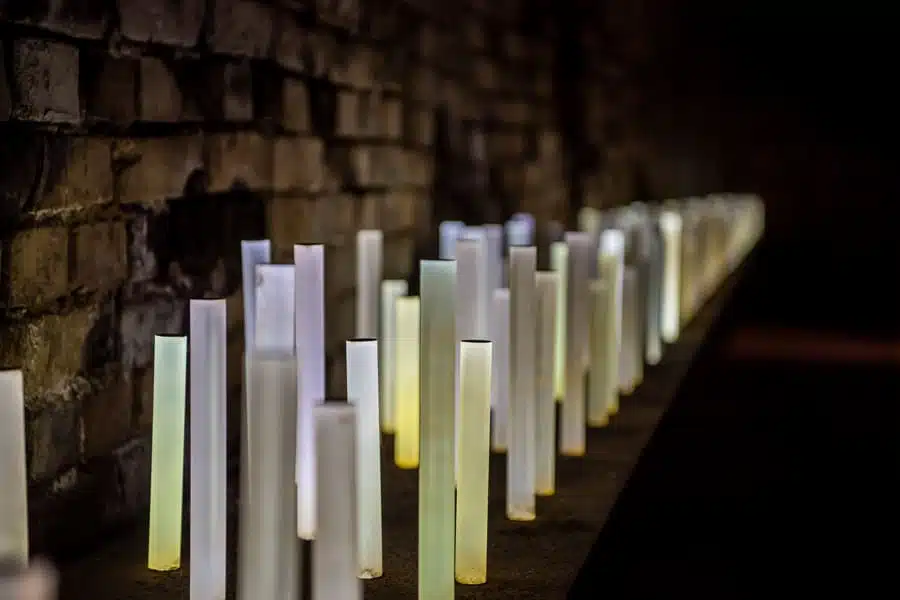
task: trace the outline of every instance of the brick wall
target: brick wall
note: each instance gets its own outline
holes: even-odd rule
[[[406,278],[439,219],[499,220],[522,208],[542,219],[570,220],[577,203],[606,204],[630,201],[636,146],[622,132],[623,116],[603,82],[612,61],[573,68],[566,57],[598,44],[596,34],[582,36],[578,16],[553,14],[549,2],[385,0],[183,0],[0,0],[0,229],[2,236],[0,363],[25,370],[33,535],[37,549],[76,538],[137,513],[147,501],[153,333],[184,331],[186,300],[198,297],[228,297],[231,410],[236,410],[242,345],[239,240],[270,236],[277,260],[288,260],[293,242],[327,243],[329,384],[335,394],[343,387],[342,342],[354,332],[354,231],[374,227],[385,231],[385,277]],[[583,164],[563,160],[574,148],[598,155]]]

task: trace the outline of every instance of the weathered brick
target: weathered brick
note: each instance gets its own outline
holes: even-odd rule
[[[417,147],[430,147],[434,141],[435,119],[434,113],[430,110],[414,109],[407,112],[406,119],[406,125],[404,128],[407,143]]]
[[[376,121],[381,124],[379,134],[388,140],[395,141],[402,139],[403,135],[403,124],[404,118],[403,105],[401,100],[396,98],[384,98],[380,105],[380,118]]]
[[[60,43],[36,39],[18,39],[13,44],[13,76],[17,93],[13,116],[19,120],[75,124],[81,121],[79,98],[79,68],[78,51],[75,47]]]
[[[0,342],[0,364],[22,369],[25,395],[29,399],[41,394],[62,394],[71,380],[81,370],[85,346],[88,342],[89,334],[96,320],[96,307],[86,307],[64,314],[50,314],[21,322],[14,322],[8,326]]]
[[[230,191],[236,184],[252,189],[268,189],[272,187],[273,159],[272,141],[266,137],[254,132],[239,132],[237,133],[209,135],[206,138],[207,163],[209,175],[209,190],[215,192]]]
[[[183,0],[179,2],[168,0],[117,0],[122,34],[130,40],[141,42],[153,42],[187,48],[193,47],[198,41],[206,7],[206,0]]]
[[[308,32],[302,29],[290,18],[280,18],[274,41],[274,53],[276,61],[284,68],[295,72],[306,72],[312,70],[310,63],[312,53],[308,37]]]
[[[329,302],[337,298],[346,296],[352,292],[356,284],[356,257],[355,244],[345,244],[336,246],[329,246],[326,251],[325,258],[326,277],[325,286],[326,297]]]
[[[413,267],[413,253],[414,245],[411,237],[404,237],[398,238],[394,237],[385,241],[384,248],[384,279],[404,279],[408,277]]]
[[[309,201],[308,199],[289,196],[278,196],[271,199],[268,205],[267,216],[267,234],[273,245],[273,259],[282,262],[293,261],[292,249],[294,244],[303,243],[313,243],[312,229],[305,218],[305,206]]]
[[[46,481],[57,475],[62,468],[75,464],[79,460],[80,447],[80,405],[65,398],[59,398],[41,405],[37,408],[26,412],[27,459],[26,460],[28,477],[32,481]]]
[[[109,17],[107,0],[45,0],[41,2],[27,1],[14,3],[9,9],[9,17],[14,20],[36,25],[46,29],[73,37],[89,39],[100,39],[104,34]]]
[[[9,271],[10,282],[9,305],[14,306],[26,306],[46,302],[64,295],[68,288],[68,230],[63,227],[43,227],[20,232],[13,237],[10,246]]]
[[[182,95],[174,75],[170,68],[161,60],[153,57],[143,57],[140,61],[140,80],[138,104],[139,120],[155,122],[177,122],[182,114]]]
[[[360,0],[343,0],[339,1],[331,0],[315,0],[315,7],[318,18],[325,23],[352,31],[357,31],[362,10]]]
[[[438,95],[439,82],[437,74],[430,68],[423,65],[411,70],[408,76],[408,80],[405,88],[410,91],[410,98],[416,101],[430,105],[436,102]]]
[[[381,206],[384,201],[384,194],[376,192],[369,192],[362,197],[358,217],[358,225],[360,229],[382,229],[381,224]]]
[[[301,81],[291,78],[287,78],[283,81],[282,96],[282,126],[289,131],[297,133],[308,133],[310,128],[310,104],[309,93],[305,84]]]
[[[475,86],[487,90],[492,90],[497,89],[498,85],[497,71],[493,62],[486,58],[478,58],[473,63],[473,75]]]
[[[358,89],[370,89],[374,82],[373,64],[374,60],[371,50],[367,47],[357,44],[345,50],[342,56],[331,65],[330,74],[331,80],[338,84],[345,85]]]
[[[387,193],[380,205],[380,213],[379,220],[381,228],[386,231],[409,230],[415,225],[415,221],[419,199],[412,191],[392,191]]]
[[[85,398],[82,403],[81,418],[84,443],[83,452],[84,458],[88,459],[105,454],[127,440],[132,432],[132,416],[133,394],[132,383],[118,376],[101,389]]]
[[[353,196],[346,194],[320,197],[311,202],[305,204],[304,219],[308,224],[316,238],[316,242],[337,246],[348,244],[356,230],[356,202]]]
[[[9,119],[12,109],[12,103],[10,93],[8,86],[8,79],[6,73],[4,51],[2,46],[0,46],[0,121],[5,121]]]
[[[223,116],[225,120],[234,121],[250,121],[253,117],[252,71],[250,61],[242,61],[225,65],[223,73]]]
[[[104,56],[92,57],[90,62],[95,62],[94,67],[85,76],[85,95],[84,99],[85,111],[88,118],[104,120],[125,126],[131,125],[137,118],[137,93],[140,62],[135,58]]]
[[[274,16],[272,7],[252,0],[217,0],[214,5],[208,42],[213,51],[218,53],[256,58],[268,57],[272,45],[274,26]]]
[[[309,137],[280,137],[275,140],[274,147],[274,188],[278,191],[318,192],[323,186],[325,174],[324,169],[324,149],[321,139]]]
[[[346,340],[351,339],[355,336],[355,297],[351,295],[346,295],[338,302],[330,305],[331,311],[326,313],[325,335],[326,343],[326,353],[335,356],[344,354],[344,347]],[[356,268],[352,266],[351,273]]]
[[[81,206],[85,207],[111,201],[113,197],[113,183],[111,142],[110,138],[71,136],[56,138],[49,146],[48,160],[49,166],[44,195],[37,204],[37,209],[55,209]]]
[[[114,159],[130,165],[118,175],[117,189],[121,203],[158,205],[168,199],[182,196],[189,177],[193,172],[204,167],[203,160],[203,144],[202,137],[198,135],[163,138],[118,140],[114,147]]]
[[[334,398],[342,398],[346,397],[346,388],[347,384],[346,377],[346,358],[345,353],[339,345],[332,355],[332,359],[327,365],[328,373],[326,392],[329,397]],[[354,313],[351,318],[356,318]]]
[[[359,135],[366,138],[374,137],[378,136],[381,125],[382,114],[381,113],[381,104],[382,100],[380,91],[366,91],[360,93],[359,104],[359,115],[358,119]]]
[[[359,132],[358,121],[360,113],[359,104],[359,97],[356,92],[343,90],[337,93],[336,104],[336,136],[351,138],[357,136]]]
[[[124,221],[112,221],[80,225],[73,230],[74,266],[72,277],[72,283],[74,287],[92,290],[115,288],[125,280],[127,265],[127,240]]]

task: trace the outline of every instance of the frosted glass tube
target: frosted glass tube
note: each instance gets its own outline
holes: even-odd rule
[[[26,455],[23,378],[21,370],[2,370],[0,374],[0,491],[0,556],[24,565],[28,563],[29,547]]]
[[[187,338],[183,336],[156,335],[154,339],[153,404],[150,507],[148,557],[148,569],[158,571],[167,571],[179,569],[181,560],[183,480],[185,409],[187,357]]]
[[[357,285],[356,337],[378,338],[378,331],[380,283],[382,279],[383,233],[378,230],[362,230],[357,232]]]
[[[647,283],[645,289],[647,294],[645,312],[645,359],[647,364],[652,365],[658,364],[662,357],[662,342],[660,328],[662,308],[663,266],[663,253],[661,237],[655,228],[648,232],[648,255],[646,265]]]
[[[439,228],[439,255],[440,259],[451,260],[455,258],[456,246],[458,239],[460,238],[465,225],[462,221],[445,221],[440,223]]]
[[[315,538],[316,490],[315,426],[313,408],[325,399],[325,249],[323,245],[294,245],[294,300],[295,354],[297,358],[297,387],[298,391],[295,442],[295,466],[297,535],[302,539],[311,540]]]
[[[58,589],[58,575],[56,570],[47,562],[37,559],[28,566],[24,566],[11,572],[0,572],[0,597],[4,600],[56,600]]]
[[[489,288],[488,301],[490,306],[491,294],[494,289],[503,287],[503,258],[504,254],[503,237],[503,227],[495,224],[484,225],[487,249],[489,278]]]
[[[516,213],[511,216],[510,222],[519,223],[523,226],[521,230],[523,233],[522,242],[517,241],[510,242],[510,245],[524,245],[528,246],[536,244],[535,243],[536,222],[534,216],[528,213]]]
[[[490,282],[490,268],[488,252],[486,231],[484,227],[468,227],[465,231],[464,238],[475,244],[475,264],[476,278],[475,287],[470,292],[475,298],[475,307],[476,305],[474,332],[477,339],[488,339],[488,318],[492,288]]]
[[[256,598],[297,598],[298,591],[299,542],[296,535],[296,487],[290,484],[295,473],[296,412],[297,408],[297,364],[292,352],[257,350],[249,359],[251,421],[251,456],[255,457],[248,476],[252,494],[247,502],[242,503],[240,519],[245,525],[245,544],[239,556],[238,600],[252,600]]]
[[[557,304],[559,281],[559,274],[555,272],[538,272],[536,276],[537,296],[537,350],[536,449],[535,491],[538,496],[551,496],[555,491],[556,427],[556,404],[553,391],[553,381],[556,335]]]
[[[601,280],[590,282],[591,309],[593,313],[593,330],[591,336],[592,349],[588,391],[588,425],[592,427],[603,427],[609,423],[610,412],[608,403],[610,396],[608,392],[610,386],[609,359],[608,355],[613,348],[609,342],[615,339],[610,335],[611,317],[611,289],[607,282]]]
[[[601,278],[610,287],[611,319],[609,326],[609,332],[612,338],[608,355],[609,390],[607,404],[611,416],[618,412],[619,404],[619,391],[620,383],[619,378],[622,350],[623,326],[623,280],[625,265],[625,236],[623,231],[615,229],[602,231],[600,238],[599,257],[599,270]]]
[[[356,339],[346,341],[347,400],[355,406],[358,418],[356,440],[358,540],[359,577],[365,579],[380,577],[383,573],[382,542],[381,446],[379,410],[378,341],[374,339]]]
[[[295,269],[293,265],[275,264],[262,264],[256,266],[256,326],[254,344],[254,349],[269,352],[281,352],[289,354],[294,353],[295,331],[294,325],[295,297]]]
[[[680,214],[674,211],[666,210],[660,216],[659,223],[663,241],[663,271],[661,333],[663,340],[667,343],[673,343],[677,341],[680,330],[681,246],[681,236],[682,224]]]
[[[316,600],[362,600],[363,594],[362,582],[358,577],[359,562],[357,552],[357,503],[356,442],[358,417],[354,406],[344,402],[327,402],[315,408],[318,470],[329,475],[320,479],[318,490],[318,536],[312,548],[312,598]]]
[[[401,469],[413,469],[419,466],[419,437],[420,421],[419,417],[420,403],[420,302],[417,296],[403,296],[396,299],[396,386],[394,391],[396,408],[396,426],[394,442],[395,464]]]
[[[569,257],[567,243],[560,241],[552,243],[550,248],[551,268],[558,275],[557,298],[556,302],[557,312],[555,319],[555,327],[556,335],[554,361],[553,386],[553,392],[557,402],[561,402],[565,396],[566,346],[567,295],[568,279],[568,265]]]
[[[396,396],[395,385],[397,374],[397,367],[396,362],[397,346],[396,304],[398,298],[406,295],[408,291],[407,281],[402,280],[384,280],[381,284],[381,302],[380,352],[379,366],[380,374],[380,386],[381,404],[380,408],[381,428],[383,432],[393,434],[396,430]]]
[[[561,454],[568,456],[583,456],[586,448],[585,438],[586,416],[585,375],[586,371],[584,359],[587,355],[588,329],[589,324],[588,295],[591,239],[589,234],[582,232],[566,232],[565,237],[569,249],[566,338],[566,386],[564,399],[561,407],[559,448]]]
[[[535,336],[537,327],[535,274],[536,270],[536,247],[517,246],[510,249],[510,324],[511,388],[509,398],[509,427],[507,479],[507,517],[511,520],[526,521],[535,519],[535,415],[536,359]]]
[[[492,303],[491,336],[493,343],[492,387],[492,449],[499,453],[506,452],[508,445],[508,431],[510,368],[510,291],[506,288],[499,288],[494,290]]]
[[[256,266],[262,264],[267,264],[271,262],[271,244],[269,240],[259,240],[255,241],[241,241],[242,267],[242,285],[244,320],[244,343],[248,349],[255,343],[256,335],[256,329],[255,325],[256,319]]]
[[[227,444],[226,401],[227,397],[226,362],[227,332],[226,299],[204,300],[196,299],[189,303],[190,429],[190,596],[192,600],[226,600],[226,544]]]
[[[636,320],[637,288],[638,281],[636,272],[633,267],[626,267],[623,279],[623,292],[622,343],[620,348],[619,383],[619,389],[624,394],[630,394],[634,391],[638,374],[635,359],[638,353],[635,347],[637,341],[635,337],[637,332]]]
[[[511,219],[505,223],[505,231],[507,242],[507,246],[511,247],[516,246],[528,246],[531,244],[532,234],[531,224],[528,220],[520,219]]]
[[[455,519],[454,460],[454,393],[456,377],[456,262],[424,260],[420,264],[420,308],[421,312],[420,349],[420,436],[418,570],[418,598],[431,600],[453,600],[454,594]]]
[[[457,343],[464,339],[475,339],[479,337],[478,328],[478,303],[477,291],[479,283],[478,263],[479,259],[480,245],[476,240],[462,238],[457,241],[456,249],[457,279],[456,323]],[[461,405],[459,390],[459,380],[456,384],[455,419],[455,468],[458,473],[459,456]],[[457,366],[459,363],[459,349],[457,345]]]
[[[460,394],[461,404],[459,468],[458,473],[456,503],[456,522],[455,567],[456,581],[463,584],[480,584],[486,581],[487,571],[488,503],[490,444],[490,411],[492,348],[490,341],[478,340],[462,340],[460,348]]]

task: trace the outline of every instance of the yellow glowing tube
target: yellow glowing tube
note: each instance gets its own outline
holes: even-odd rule
[[[556,305],[559,285],[559,274],[554,272],[538,272],[536,276],[537,296],[537,354],[536,441],[535,493],[542,496],[550,496],[555,492],[556,426],[556,404],[553,393],[553,374],[556,336],[557,332],[555,326],[558,313]]]
[[[154,367],[152,441],[148,568],[157,571],[167,571],[179,568],[181,555],[182,520],[182,502],[187,345],[186,336],[156,335],[154,342]]]
[[[660,216],[659,223],[663,241],[663,280],[661,326],[661,334],[664,341],[668,343],[673,343],[678,339],[680,320],[680,309],[679,305],[681,281],[681,237],[682,223],[680,214],[671,210],[666,210]]]
[[[418,570],[418,598],[430,600],[453,600],[455,591],[454,574],[455,539],[454,432],[456,367],[456,261],[426,260],[420,264],[420,299],[421,315],[420,348],[420,436]]]
[[[609,329],[611,321],[610,286],[604,281],[591,281],[590,287],[591,309],[593,313],[593,330],[591,334],[591,363],[589,379],[588,416],[588,425],[592,427],[603,427],[609,423],[609,410],[608,401],[610,397],[608,392],[610,384],[608,368],[609,364],[608,355],[610,348],[610,334]]]
[[[396,299],[395,311],[396,344],[395,349],[395,364],[396,374],[394,391],[396,412],[394,447],[394,459],[397,466],[403,469],[413,469],[419,466],[419,414],[420,374],[419,346],[420,306],[419,298],[414,296],[403,296]]]
[[[562,402],[565,395],[566,349],[566,322],[568,275],[568,247],[566,243],[561,241],[551,243],[551,269],[558,274],[558,279],[555,324],[556,339],[555,344],[553,380],[553,392],[557,402]]]
[[[456,505],[456,580],[463,584],[480,584],[486,582],[487,570],[487,544],[490,437],[490,414],[492,347],[491,341],[463,340],[460,349],[460,401],[461,407],[459,460]]]
[[[0,491],[0,557],[5,557],[23,565],[28,563],[29,549],[27,503],[26,446],[25,439],[23,379],[21,370],[0,370]]]

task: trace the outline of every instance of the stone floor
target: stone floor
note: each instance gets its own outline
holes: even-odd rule
[[[491,466],[489,561],[489,583],[479,586],[457,586],[457,598],[476,600],[551,600],[564,597],[632,469],[692,361],[695,352],[716,320],[733,281],[729,282],[684,333],[681,340],[667,354],[662,364],[647,371],[647,380],[633,396],[623,399],[621,413],[608,428],[589,432],[587,457],[577,459],[560,458],[557,465],[558,491],[554,497],[538,499],[538,519],[531,523],[513,523],[504,518],[505,464],[501,457],[494,455]],[[145,570],[146,534],[134,531],[112,542],[92,555],[62,566],[61,600],[173,600],[187,597],[188,566],[167,575]],[[416,531],[417,473],[397,469],[390,460],[392,444],[387,440],[383,456],[385,576],[365,583],[366,600],[399,600],[416,598]],[[230,541],[235,539],[234,507],[232,502]],[[229,568],[234,564],[234,543],[230,549]]]

